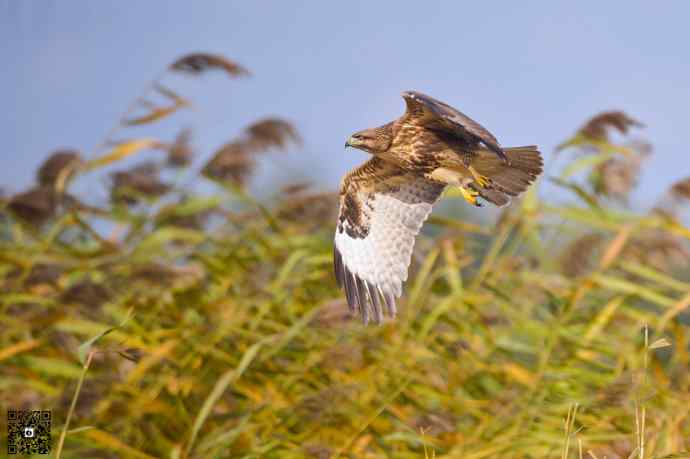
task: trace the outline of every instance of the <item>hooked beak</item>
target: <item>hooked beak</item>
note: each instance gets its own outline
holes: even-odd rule
[[[345,142],[345,149],[349,148],[347,147],[352,147],[351,141],[350,143],[351,138],[349,139]]]

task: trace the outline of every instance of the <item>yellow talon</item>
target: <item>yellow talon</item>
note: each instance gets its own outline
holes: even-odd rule
[[[463,187],[459,187],[460,190],[462,195],[467,202],[475,206],[480,207],[481,207],[481,204],[479,203],[477,197],[478,199],[479,193],[475,190],[470,189]]]
[[[468,166],[468,169],[472,175],[475,181],[481,188],[485,188],[490,184],[490,180],[485,176],[478,173],[472,166]]]

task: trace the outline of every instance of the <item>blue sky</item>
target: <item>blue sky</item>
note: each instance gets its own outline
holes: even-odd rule
[[[365,154],[353,150],[343,151],[343,143],[351,132],[387,122],[403,113],[401,91],[414,88],[450,103],[490,128],[505,146],[539,143],[549,163],[554,146],[574,131],[589,116],[603,109],[622,109],[649,125],[641,134],[655,145],[655,154],[644,174],[635,201],[646,206],[673,180],[690,175],[690,153],[686,150],[690,96],[690,33],[685,22],[690,15],[690,2],[562,2],[540,1],[502,2],[298,2],[181,1],[113,2],[38,0],[0,0],[0,39],[3,61],[0,83],[2,152],[0,156],[0,184],[11,191],[27,187],[41,158],[58,147],[75,147],[89,156],[131,100],[154,75],[180,55],[192,51],[218,52],[250,68],[254,78],[230,81],[222,74],[207,75],[200,79],[171,79],[169,83],[196,102],[196,110],[148,129],[132,130],[130,136],[157,135],[170,139],[181,125],[193,126],[199,154],[205,158],[248,123],[261,116],[280,115],[295,122],[306,142],[303,147],[270,156],[254,186],[265,189],[295,178],[313,177],[324,187],[335,187],[344,172],[364,160]],[[102,179],[86,186],[95,194],[104,194]]]

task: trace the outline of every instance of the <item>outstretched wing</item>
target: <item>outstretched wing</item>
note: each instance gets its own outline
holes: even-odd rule
[[[348,304],[352,312],[358,310],[366,324],[371,316],[379,324],[384,315],[395,316],[396,312],[395,298],[401,296],[402,284],[406,279],[416,236],[444,189],[444,185],[407,173],[395,166],[377,158],[372,158],[363,165],[349,173],[342,182],[340,193],[340,208],[335,236],[334,253],[334,269],[339,286],[345,290]]]
[[[432,129],[444,131],[460,137],[469,143],[481,143],[507,162],[507,157],[494,136],[483,126],[449,105],[424,94],[414,91],[406,91],[401,94],[406,102],[407,110],[404,116],[405,121]]]

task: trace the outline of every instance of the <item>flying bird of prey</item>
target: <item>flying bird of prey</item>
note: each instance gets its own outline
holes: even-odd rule
[[[416,236],[446,186],[458,187],[465,199],[473,205],[481,206],[480,198],[499,206],[505,205],[527,188],[542,171],[542,158],[536,146],[502,148],[495,137],[481,125],[452,107],[431,97],[415,91],[401,93],[406,103],[406,112],[399,118],[382,126],[357,132],[348,139],[345,146],[360,149],[372,155],[369,160],[346,175],[340,184],[340,206],[334,243],[334,267],[338,286],[344,288],[350,311],[359,311],[365,324],[372,318],[379,324],[386,315],[396,316],[396,298],[400,296],[407,273]]]

